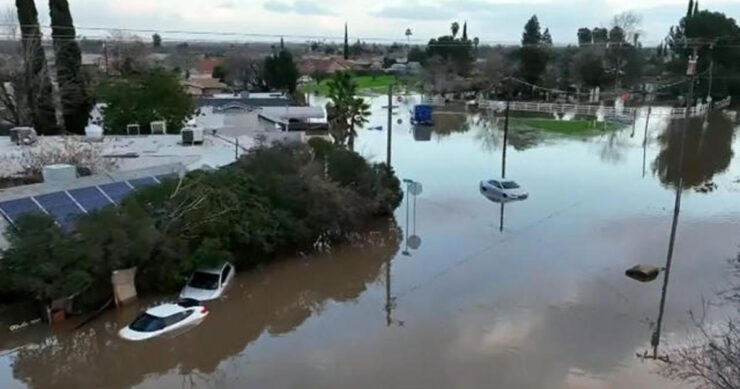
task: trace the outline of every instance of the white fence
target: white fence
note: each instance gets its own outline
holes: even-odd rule
[[[647,110],[640,108],[620,108],[590,105],[546,103],[510,101],[510,111],[547,113],[554,114],[570,114],[588,116],[629,119],[637,117],[641,110],[646,114]],[[686,116],[686,108],[672,108],[668,109],[653,110],[651,115],[680,119]],[[488,109],[498,111],[504,111],[506,108],[506,101],[483,100],[478,102],[478,107],[482,109]],[[692,117],[701,116],[707,113],[710,109],[710,104],[698,104],[697,106],[689,108],[689,115]],[[712,109],[723,109],[730,105],[731,101],[729,97],[714,104]]]

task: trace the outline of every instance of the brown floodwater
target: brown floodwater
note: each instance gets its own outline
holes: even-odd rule
[[[422,194],[407,197],[392,221],[379,224],[364,242],[335,248],[332,252],[287,258],[258,270],[239,274],[223,299],[209,304],[210,314],[202,324],[177,336],[136,343],[120,340],[115,333],[155,299],[142,299],[138,305],[107,313],[77,332],[68,325],[52,330],[38,324],[11,334],[0,328],[0,388],[469,388],[666,388],[683,387],[658,376],[656,362],[635,357],[649,349],[661,295],[662,278],[646,284],[625,277],[624,270],[638,263],[664,266],[671,224],[681,123],[652,118],[646,132],[644,118],[618,132],[575,137],[550,135],[524,128],[510,132],[506,176],[517,180],[531,195],[526,201],[501,205],[480,196],[478,181],[500,175],[502,134],[491,117],[475,113],[442,113],[434,129],[413,129],[408,126],[410,99],[394,119],[394,166],[399,176],[423,183]],[[737,126],[722,115],[713,115],[705,131],[700,120],[691,123],[688,138],[686,183],[662,327],[661,350],[679,345],[695,330],[688,311],[696,311],[733,283],[728,260],[740,252],[740,160],[734,156]],[[361,131],[356,149],[370,158],[384,160],[386,131]],[[384,98],[374,99],[371,126],[385,125]]]

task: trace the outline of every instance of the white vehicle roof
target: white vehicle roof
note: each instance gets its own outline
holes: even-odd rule
[[[147,309],[146,313],[154,316],[161,317],[166,317],[186,310],[186,308],[176,304],[164,304]]]

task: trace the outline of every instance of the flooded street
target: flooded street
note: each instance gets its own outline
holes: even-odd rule
[[[397,111],[393,128],[393,165],[399,177],[423,183],[423,192],[396,209],[396,221],[376,226],[367,243],[337,248],[331,253],[285,259],[257,271],[240,273],[224,299],[207,305],[211,313],[201,325],[179,336],[138,343],[125,342],[115,335],[152,299],[120,311],[111,311],[77,332],[65,327],[51,333],[41,324],[10,334],[0,330],[0,388],[511,388],[681,388],[655,374],[657,363],[635,357],[648,349],[658,313],[663,278],[644,284],[625,277],[625,270],[639,263],[664,267],[672,218],[682,122],[652,117],[645,132],[645,117],[619,131],[585,136],[564,136],[514,128],[509,135],[505,177],[516,180],[530,194],[527,200],[500,205],[480,195],[479,180],[500,177],[503,134],[490,115],[438,112],[434,128],[412,130],[408,111],[416,99],[408,98]],[[738,126],[720,114],[712,116],[705,131],[700,120],[691,121],[687,141],[685,186],[662,329],[661,347],[679,344],[694,328],[689,312],[702,311],[702,299],[712,299],[732,282],[728,260],[740,252],[740,158],[735,157]],[[375,160],[384,162],[387,134],[385,130],[360,130],[355,150]],[[375,97],[369,127],[386,126],[386,97]]]

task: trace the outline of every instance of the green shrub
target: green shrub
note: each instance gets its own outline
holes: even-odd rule
[[[137,286],[140,292],[171,291],[180,288],[194,269],[224,260],[234,261],[238,267],[251,267],[271,260],[277,253],[289,251],[306,251],[318,246],[330,246],[363,229],[377,215],[390,215],[403,198],[399,181],[384,164],[369,165],[359,154],[314,140],[310,146],[277,146],[252,150],[237,163],[214,172],[192,172],[182,179],[167,180],[160,185],[138,190],[119,207],[110,207],[82,216],[76,221],[73,235],[61,229],[48,216],[30,215],[19,219],[18,228],[8,233],[10,248],[3,253],[0,272],[9,276],[0,280],[0,294],[4,288],[32,295],[44,301],[84,291],[85,307],[95,307],[111,295],[110,275],[113,270],[137,266]]]

